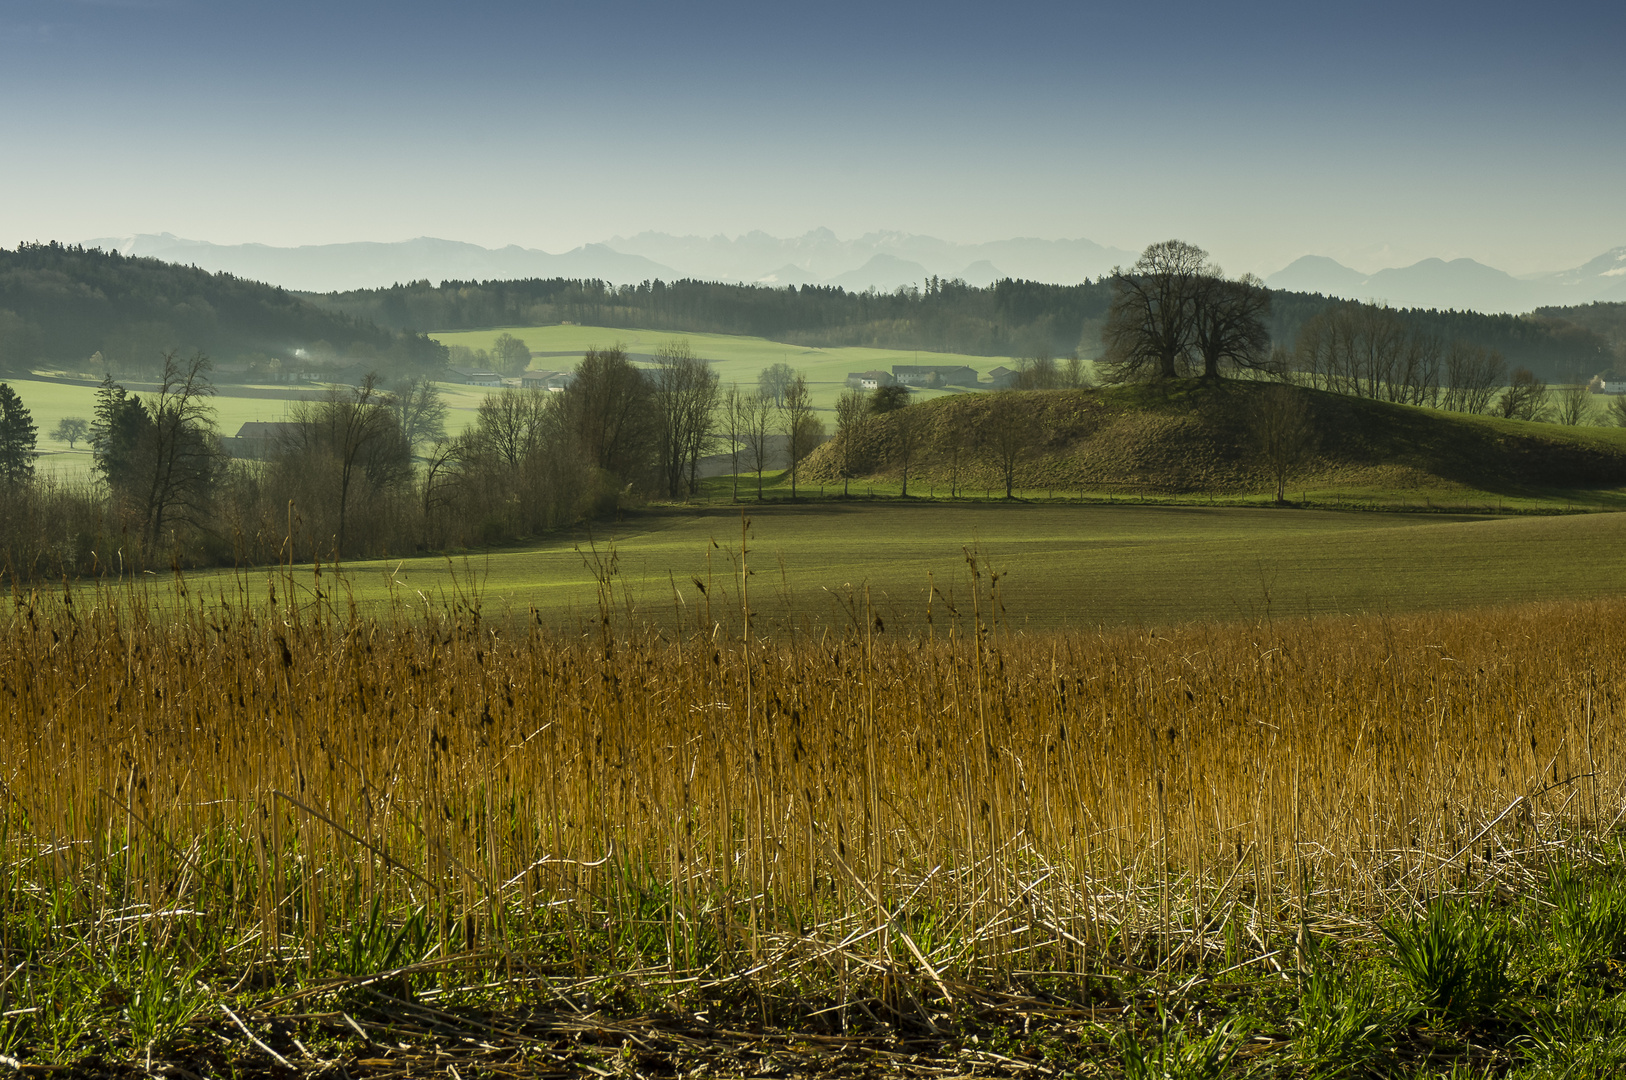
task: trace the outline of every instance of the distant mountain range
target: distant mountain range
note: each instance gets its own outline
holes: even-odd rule
[[[873,287],[888,291],[901,285],[918,285],[929,276],[964,279],[970,284],[983,286],[1004,277],[1070,284],[1109,273],[1114,266],[1133,263],[1136,253],[1103,246],[1086,239],[1056,240],[1021,238],[977,244],[959,244],[927,236],[895,232],[878,232],[842,241],[830,229],[819,228],[795,238],[777,238],[757,230],[734,238],[719,235],[707,238],[648,232],[607,240],[608,247],[679,269],[684,277],[729,281],[838,285],[851,290]]]
[[[550,278],[557,277],[598,279],[621,283],[672,276],[671,269],[639,256],[620,253],[600,244],[586,245],[558,255],[511,245],[498,249],[427,237],[391,243],[357,242],[280,248],[259,244],[222,245],[186,239],[164,233],[89,240],[85,246],[227,273],[297,291],[331,292],[378,287],[427,279],[437,284],[444,280]]]
[[[224,272],[305,292],[336,292],[423,280],[504,280],[555,277],[597,279],[622,284],[683,278],[780,285],[828,284],[858,291],[873,287],[884,291],[922,283],[928,276],[957,277],[982,286],[1007,276],[1069,284],[1098,277],[1137,256],[1084,239],[1051,241],[1027,238],[969,245],[902,233],[875,233],[844,242],[825,228],[783,240],[757,231],[737,237],[680,237],[648,232],[555,254],[513,246],[496,249],[427,237],[392,243],[359,242],[281,248],[258,244],[224,245],[180,238],[167,233],[92,239],[85,246]]]
[[[1264,280],[1271,288],[1385,302],[1395,307],[1473,310],[1486,313],[1525,312],[1541,306],[1568,306],[1600,301],[1626,302],[1626,245],[1612,249],[1580,267],[1565,271],[1519,277],[1464,257],[1452,260],[1426,259],[1407,267],[1386,269],[1367,275],[1322,256],[1306,255]]]
[[[417,281],[579,278],[622,284],[685,278],[773,285],[828,285],[856,291],[918,285],[933,275],[985,286],[1004,277],[1067,284],[1100,277],[1134,261],[1137,254],[1084,240],[1017,239],[967,245],[902,232],[879,232],[844,241],[827,229],[816,229],[796,238],[780,238],[758,231],[735,237],[698,237],[646,232],[556,254],[512,245],[498,249],[428,237],[389,243],[358,242],[281,248],[258,244],[222,245],[159,234],[89,240],[85,246],[220,271],[305,292],[339,292]],[[1365,274],[1322,256],[1306,255],[1265,279],[1270,288],[1386,302],[1393,306],[1521,313],[1540,306],[1626,300],[1626,249],[1623,245],[1571,270],[1518,277],[1470,259],[1427,259],[1412,265]]]

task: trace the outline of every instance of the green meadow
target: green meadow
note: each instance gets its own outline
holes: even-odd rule
[[[52,438],[51,433],[61,419],[72,416],[93,420],[96,388],[91,385],[65,383],[41,379],[8,377],[5,381],[12,386],[30,412],[38,431],[36,473],[59,479],[77,479],[88,475],[92,458],[83,439],[71,450],[67,442]],[[213,403],[220,433],[234,436],[242,423],[252,421],[275,421],[283,418],[292,393],[287,387],[244,387],[219,385]],[[243,391],[286,395],[280,397],[246,396]]]
[[[764,630],[848,624],[865,596],[888,630],[918,633],[967,624],[974,604],[968,556],[976,556],[985,615],[994,571],[999,618],[1010,629],[1172,624],[1334,614],[1403,613],[1621,594],[1626,588],[1626,516],[1611,514],[1523,517],[1343,512],[1241,507],[859,503],[747,506],[750,606]],[[586,626],[598,617],[601,595],[610,600],[617,619],[706,626],[738,624],[742,514],[733,509],[644,511],[598,530],[535,546],[459,556],[349,563],[338,591],[325,570],[322,589],[370,607],[390,602],[436,608],[455,595],[476,596],[489,616],[534,612],[545,624]],[[246,575],[242,585],[253,592],[272,576],[262,569]],[[207,588],[231,587],[229,574],[199,574]],[[296,567],[294,586],[309,591],[316,579]]]
[[[711,361],[725,388],[732,384],[754,389],[760,370],[780,361],[805,374],[817,408],[831,411],[849,372],[875,369],[890,370],[894,364],[966,364],[983,375],[1000,365],[1014,366],[1015,360],[1009,358],[856,347],[820,349],[787,344],[756,337],[562,325],[538,327],[514,327],[430,335],[446,345],[488,350],[497,336],[506,332],[524,341],[534,354],[561,353],[570,355],[537,355],[530,366],[540,370],[572,368],[586,349],[620,345],[632,354],[652,354],[664,343],[684,339],[696,354]],[[918,392],[917,401],[962,392],[956,389]]]

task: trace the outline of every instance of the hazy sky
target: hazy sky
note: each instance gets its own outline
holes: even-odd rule
[[[386,3],[165,0],[0,0],[0,244],[166,231],[191,238],[281,245],[430,236],[558,250],[643,230],[703,234],[910,231],[957,240],[1082,237],[1132,250],[1172,235],[1206,246],[1232,271],[1271,272],[1303,253],[1327,254],[1367,271],[1432,255],[1472,257],[1517,273],[1574,266],[1626,240],[1626,3],[987,3]]]

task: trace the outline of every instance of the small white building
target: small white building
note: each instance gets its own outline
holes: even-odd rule
[[[872,391],[881,387],[894,385],[896,381],[890,373],[880,370],[870,370],[862,372],[849,372],[846,378],[846,385],[855,389]]]

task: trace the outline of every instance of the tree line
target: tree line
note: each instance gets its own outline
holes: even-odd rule
[[[648,367],[635,366],[621,347],[589,350],[564,391],[508,387],[485,396],[469,429],[453,437],[446,432],[447,408],[433,379],[412,376],[387,385],[375,374],[314,400],[295,402],[264,438],[234,438],[230,455],[214,421],[212,363],[202,352],[165,354],[154,391],[134,394],[108,375],[97,391],[93,419],[66,419],[56,434],[88,440],[95,482],[71,484],[33,476],[37,429],[17,392],[0,382],[0,567],[20,576],[188,565],[325,560],[486,546],[532,537],[648,496],[683,498],[698,489],[702,461],[714,452],[730,455],[737,475],[754,469],[760,497],[764,473],[787,454],[792,473],[824,436],[803,375],[766,371],[756,388],[723,390],[716,372],[681,340],[661,345]]]
[[[51,243],[21,245],[15,250],[0,249],[0,374],[23,375],[40,366],[83,371],[97,355],[96,365],[127,378],[156,378],[162,370],[164,353],[198,351],[242,365],[284,363],[300,351],[314,364],[364,366],[401,374],[439,369],[446,363],[446,348],[421,335],[409,334],[309,302],[285,290],[225,274],[94,249]]]
[[[777,287],[685,280],[617,286],[597,280],[541,279],[398,284],[385,288],[310,296],[314,302],[388,327],[420,332],[563,323],[651,329],[677,333],[723,333],[753,335],[810,347],[862,346],[917,349],[989,356],[1077,355],[1094,360],[1107,351],[1102,337],[1112,305],[1117,274],[1071,286],[1006,279],[985,287],[932,277],[920,288],[857,292],[826,286]],[[1604,331],[1564,317],[1570,311],[1584,320],[1597,320],[1578,307],[1520,316],[1416,309],[1397,310],[1394,315],[1418,332],[1498,350],[1513,366],[1524,366],[1553,379],[1580,367],[1601,371],[1615,361],[1616,345]],[[1354,303],[1320,295],[1273,291],[1264,326],[1271,341],[1290,348],[1304,324],[1324,312]]]

